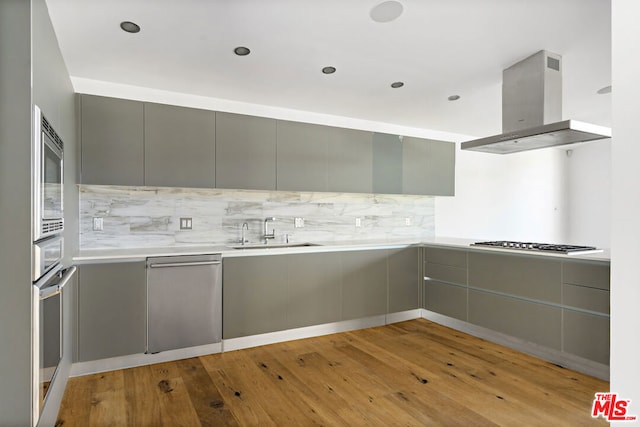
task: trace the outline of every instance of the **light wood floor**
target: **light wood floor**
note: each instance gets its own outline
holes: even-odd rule
[[[391,325],[177,361],[74,378],[69,380],[58,418],[57,426],[216,426],[220,425],[279,426],[323,425],[328,426],[570,426],[607,425],[603,419],[591,419],[590,412],[594,393],[610,390],[607,383],[424,320],[420,319]]]

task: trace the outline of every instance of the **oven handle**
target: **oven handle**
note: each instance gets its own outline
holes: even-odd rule
[[[40,301],[45,300],[53,296],[60,294],[62,290],[76,271],[77,267],[73,266],[66,270],[58,283],[40,290]]]

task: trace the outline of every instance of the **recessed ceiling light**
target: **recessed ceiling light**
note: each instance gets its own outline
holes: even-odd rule
[[[598,90],[597,93],[598,94],[606,94],[611,93],[612,89],[612,86],[610,85],[605,87],[604,87]]]
[[[404,86],[404,83],[402,82],[395,82],[391,84],[391,87],[394,88],[400,88]]]
[[[322,69],[322,73],[327,74],[332,74],[336,72],[336,68],[332,66],[327,66]]]
[[[379,23],[383,23],[390,22],[398,18],[402,14],[403,10],[403,6],[400,2],[396,1],[385,1],[372,8],[370,12],[370,16],[372,20]]]
[[[458,95],[452,95],[448,97],[448,100],[451,101],[455,101],[460,99],[460,96]]]
[[[133,33],[138,33],[140,30],[140,26],[132,22],[128,21],[124,21],[120,23],[120,28],[126,32]]]
[[[250,54],[250,49],[246,47],[240,46],[241,47],[237,47],[234,49],[234,53],[239,56],[245,56],[249,54]]]

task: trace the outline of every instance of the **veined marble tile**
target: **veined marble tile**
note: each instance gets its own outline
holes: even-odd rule
[[[284,242],[288,235],[290,242],[323,241],[343,241],[367,239],[428,238],[434,236],[434,217],[435,201],[433,197],[417,196],[338,193],[292,192],[240,190],[79,185],[80,215],[79,228],[81,249],[167,246],[189,244],[221,244],[240,242],[242,224],[246,222],[250,229],[244,233],[250,242],[260,242],[264,234],[264,218],[275,217],[268,227],[276,230],[276,242]],[[180,217],[191,217],[193,222],[193,230],[179,230]],[[93,217],[103,217],[104,231],[93,231]],[[304,228],[294,228],[295,217],[304,218]],[[356,218],[360,218],[361,226],[355,227]],[[406,226],[405,219],[410,218],[411,225]]]

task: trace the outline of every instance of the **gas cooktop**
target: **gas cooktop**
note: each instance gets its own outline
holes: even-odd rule
[[[505,249],[511,249],[533,251],[550,252],[554,253],[575,254],[573,255],[598,252],[602,252],[602,249],[590,246],[585,246],[558,244],[535,243],[531,242],[503,241],[488,241],[484,242],[477,242],[470,245],[473,246],[482,246]]]

